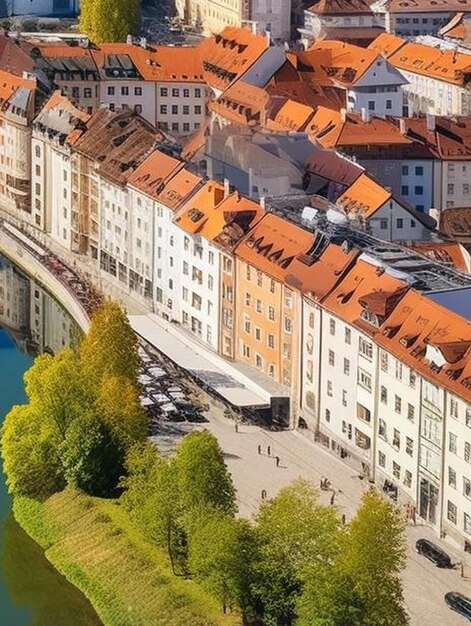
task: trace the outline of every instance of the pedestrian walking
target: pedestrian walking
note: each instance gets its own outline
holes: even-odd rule
[[[261,446],[259,443],[258,448],[258,454],[261,455]]]
[[[239,423],[235,422],[235,431],[236,433],[240,432],[238,430],[238,424]]]
[[[262,500],[265,500],[267,496],[267,493],[265,489],[263,489],[261,493],[261,496]]]
[[[271,447],[269,444],[267,447],[267,453],[269,457],[271,454]]]
[[[279,467],[280,461],[280,460],[279,456],[277,456],[275,457],[276,463],[276,467]]]
[[[330,505],[332,505],[333,507],[334,504],[336,492],[334,491],[333,490],[330,501]]]

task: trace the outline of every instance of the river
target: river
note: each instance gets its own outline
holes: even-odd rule
[[[6,490],[4,473],[0,471],[0,626],[100,626],[101,622],[86,598],[50,565],[39,546],[21,529],[14,519],[11,510],[11,501]],[[42,351],[56,352],[68,344],[77,331],[74,322],[52,297],[0,255],[0,421],[13,405],[24,402],[23,374],[31,364],[34,356]]]

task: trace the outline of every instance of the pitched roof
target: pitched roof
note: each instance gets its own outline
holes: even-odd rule
[[[369,262],[363,257],[359,257],[355,264],[345,277],[335,289],[323,302],[325,308],[369,334],[374,335],[379,333],[381,323],[391,315],[398,303],[409,289],[408,284],[390,274],[382,267]],[[373,325],[369,320],[373,316],[377,323]]]
[[[317,150],[310,155],[306,161],[305,166],[307,171],[327,180],[337,183],[344,188],[350,186],[361,176],[364,171],[362,167],[337,153],[336,151]]]
[[[242,76],[257,60],[269,46],[268,41],[264,36],[254,34],[248,29],[227,26],[220,34],[203,40],[199,45],[199,50],[203,61],[204,75],[206,82],[211,86],[220,90],[225,90],[238,78]]]
[[[461,272],[470,273],[470,262],[469,254],[462,245],[456,242],[448,242],[442,241],[426,242],[414,241],[410,243],[410,247],[416,251],[427,256],[432,259],[455,269]]]
[[[354,14],[371,14],[372,12],[370,6],[366,0],[318,0],[306,10],[319,15]]]
[[[405,118],[404,121],[406,136],[414,140],[414,142],[423,144],[435,157],[444,160],[471,160],[471,118],[463,116],[450,117],[444,116],[435,116],[430,119],[433,123],[430,127],[426,118]]]
[[[361,48],[352,44],[340,41],[322,40],[314,43],[307,51],[298,53],[299,63],[299,70],[304,79],[322,85],[337,84],[344,87],[352,87],[377,60],[378,54],[372,49]]]
[[[443,26],[439,31],[439,35],[444,38],[449,38],[454,39],[465,40],[468,36],[468,28],[466,22],[467,20],[464,19],[466,14],[462,12],[458,12],[453,15],[450,19],[448,23]]]
[[[440,221],[439,230],[445,235],[457,241],[465,243],[471,243],[471,207],[455,207],[444,210],[440,214]]]
[[[311,107],[292,100],[283,99],[279,101],[279,106],[272,106],[272,110],[269,114],[266,123],[266,129],[276,131],[289,131],[300,132],[305,130],[310,127],[310,123],[314,114],[314,110]],[[272,100],[270,104],[275,105],[276,100]]]
[[[452,50],[443,50],[419,43],[409,42],[403,39],[389,35],[381,35],[368,47],[372,51],[379,52],[384,56],[398,69],[430,77],[449,83],[461,86],[465,86],[471,78],[471,55]]]
[[[471,11],[471,0],[440,0],[440,3],[436,0],[389,0],[387,4],[387,11],[394,13],[423,13],[430,12],[432,13],[443,12],[447,13],[466,10]]]
[[[224,188],[213,181],[209,181],[183,205],[175,218],[175,222],[185,231],[194,234],[198,234],[226,249],[232,249],[249,230],[263,215],[264,211],[260,205],[252,200],[242,196],[237,192],[230,194],[224,199]]]
[[[141,117],[130,111],[125,110],[112,112],[107,109],[99,109],[90,119],[87,123],[87,130],[74,142],[74,149],[89,158],[99,163],[99,172],[106,178],[117,184],[124,185],[133,171],[156,143],[162,136],[158,131]]]
[[[62,136],[72,146],[86,130],[86,124],[91,116],[82,110],[77,108],[67,97],[61,94],[60,90],[56,90],[46,102],[39,113],[33,121],[33,125],[41,131],[45,129],[52,132],[56,135]]]
[[[235,252],[236,256],[272,277],[280,281],[284,281],[295,258],[308,252],[315,240],[315,235],[273,214],[266,214],[249,233],[241,241],[236,247]]]
[[[34,90],[36,86],[36,82],[33,80],[21,78],[9,72],[0,69],[0,107],[19,89],[22,88],[29,90]]]
[[[33,63],[31,58],[27,52],[16,42],[11,37],[4,33],[0,33],[0,67],[4,70],[10,72],[19,76],[23,76],[23,72],[30,72],[33,68]]]
[[[357,217],[361,219],[368,219],[388,201],[392,196],[391,192],[387,190],[365,173],[363,173],[351,186],[347,188],[343,194],[337,200],[337,205],[341,207],[350,217]]]

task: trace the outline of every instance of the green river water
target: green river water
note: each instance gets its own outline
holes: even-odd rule
[[[101,622],[86,598],[50,565],[39,546],[29,538],[14,520],[11,510],[11,501],[6,491],[4,474],[0,471],[0,626],[100,626]],[[24,402],[23,374],[32,363],[33,355],[43,350],[55,351],[66,345],[75,325],[57,303],[37,285],[0,256],[0,422],[12,405]]]

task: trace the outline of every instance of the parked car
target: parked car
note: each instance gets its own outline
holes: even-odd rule
[[[471,599],[458,592],[449,592],[445,594],[445,601],[448,606],[453,610],[464,617],[469,621],[471,621]]]
[[[415,549],[416,547],[416,552],[424,556],[435,564],[438,568],[451,568],[453,565],[450,556],[442,549],[427,539],[420,539],[416,542]]]

